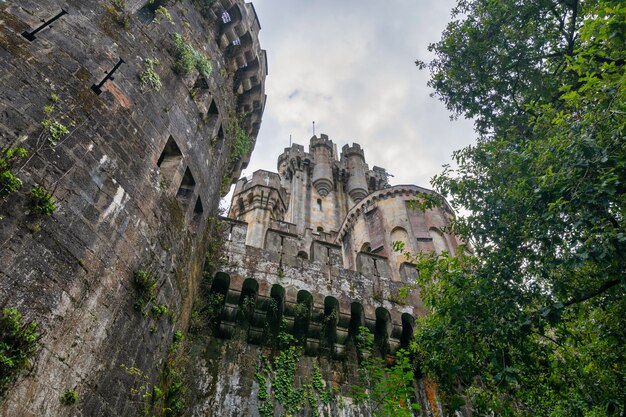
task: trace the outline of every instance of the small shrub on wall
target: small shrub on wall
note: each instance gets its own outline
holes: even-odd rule
[[[0,393],[3,392],[7,384],[13,380],[21,371],[29,365],[31,359],[38,347],[39,334],[37,332],[38,325],[35,321],[28,322],[24,322],[21,314],[17,309],[11,308],[5,308],[0,315]]]

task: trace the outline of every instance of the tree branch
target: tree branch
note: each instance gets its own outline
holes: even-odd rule
[[[585,294],[570,300],[562,305],[565,307],[582,302],[590,299],[603,293],[609,289],[621,283],[621,279],[616,279],[607,282],[594,291],[590,293]]]

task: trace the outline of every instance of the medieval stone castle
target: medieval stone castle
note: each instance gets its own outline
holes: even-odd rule
[[[11,0],[0,5],[1,94],[0,149],[24,148],[27,155],[1,168],[20,179],[21,187],[0,190],[0,307],[18,309],[26,320],[39,323],[38,348],[25,371],[7,377],[8,385],[0,388],[0,416],[114,416],[149,415],[232,416],[302,415],[371,416],[373,410],[351,398],[349,389],[358,367],[355,339],[359,328],[367,327],[374,336],[375,354],[385,358],[409,344],[416,316],[425,314],[415,283],[416,270],[403,253],[393,251],[393,242],[402,241],[407,252],[455,250],[460,242],[444,231],[454,213],[446,206],[422,212],[408,203],[432,191],[413,185],[390,185],[385,168],[367,166],[364,150],[356,143],[339,149],[326,135],[311,137],[308,148],[294,143],[278,157],[277,172],[257,171],[249,178],[238,178],[250,160],[265,104],[266,55],[258,43],[259,24],[253,5],[242,0],[147,1]],[[292,335],[301,352],[294,381],[295,387],[316,371],[333,397],[317,403],[301,388],[299,402],[281,403],[278,382],[266,379],[259,370],[275,356],[279,332]],[[417,378],[414,398],[424,416],[440,413],[428,382]],[[49,215],[37,214],[30,189],[36,185],[50,191],[55,207]],[[236,183],[229,214],[217,224],[217,204],[232,183]],[[148,62],[160,83],[151,89],[145,80]],[[191,69],[180,70],[184,58],[196,60]],[[71,405],[62,399],[66,391],[77,395]],[[182,385],[185,399],[173,406]]]

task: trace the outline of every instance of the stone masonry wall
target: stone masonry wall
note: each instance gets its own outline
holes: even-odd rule
[[[137,379],[123,371],[122,366],[136,367],[152,382],[157,383],[175,329],[185,329],[202,269],[208,237],[206,217],[216,209],[224,177],[239,174],[227,171],[231,142],[227,119],[236,102],[227,63],[217,43],[216,22],[201,16],[195,3],[185,0],[166,5],[174,20],[146,20],[134,13],[147,2],[128,2],[126,27],[111,7],[113,2],[74,0],[21,0],[0,3],[0,150],[8,146],[24,146],[29,154],[12,169],[25,183],[21,190],[0,199],[0,307],[15,307],[29,320],[37,320],[42,336],[39,350],[31,367],[17,379],[0,401],[0,416],[135,416],[143,405],[130,391]],[[197,71],[184,79],[172,71],[171,35],[174,31],[184,35],[213,65],[212,76],[203,81]],[[148,305],[144,314],[132,308],[136,294],[132,280],[133,272],[141,269],[151,273],[158,279],[157,303],[166,304],[171,314],[165,317],[151,316]],[[35,215],[30,209],[29,191],[38,182],[53,192],[57,208],[51,217]],[[139,77],[146,58],[157,58],[162,87],[159,92],[143,89]],[[70,132],[55,145],[49,142],[41,122],[50,117],[68,126]],[[174,140],[180,155],[170,169],[158,168],[167,142]],[[62,11],[68,12],[30,41],[21,35]],[[97,96],[90,87],[100,82],[121,57],[124,62],[105,85]],[[66,388],[76,390],[79,402],[68,408],[59,400]],[[59,97],[57,103],[50,99],[53,93]],[[53,104],[51,113],[43,109]]]
[[[296,415],[309,416],[315,415],[351,417],[374,415],[364,404],[358,405],[350,395],[351,386],[357,381],[358,366],[355,336],[359,325],[369,327],[376,343],[375,354],[385,356],[408,344],[413,330],[412,317],[420,303],[417,291],[413,291],[405,306],[388,300],[404,284],[392,282],[384,257],[363,253],[359,254],[359,272],[343,269],[340,247],[323,241],[313,241],[306,257],[303,248],[307,241],[287,231],[272,229],[268,231],[264,249],[245,245],[247,226],[244,222],[224,218],[227,260],[213,280],[209,297],[222,293],[223,303],[213,330],[191,335],[190,366],[190,386],[193,402],[192,416],[261,416],[259,408],[268,402],[260,400],[258,375],[268,362],[274,363],[281,353],[272,344],[279,326],[302,341],[302,355],[296,363],[294,387],[306,387],[311,381],[315,368],[319,369],[325,388],[332,393],[332,399],[326,404],[315,396],[312,402],[306,402]],[[415,383],[416,400],[420,404],[422,416],[434,415],[428,391],[435,389],[420,378]],[[310,301],[310,311],[305,315],[298,311],[297,302]],[[273,415],[284,415],[287,411],[279,403],[273,403]],[[279,389],[268,380],[266,389],[275,390]],[[380,269],[375,270],[375,262],[379,263]]]

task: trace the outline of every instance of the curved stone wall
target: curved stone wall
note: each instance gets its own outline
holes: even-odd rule
[[[174,330],[186,328],[202,269],[208,240],[207,217],[214,213],[225,185],[238,176],[250,153],[236,160],[230,157],[235,120],[255,140],[265,99],[263,84],[267,72],[264,52],[258,46],[258,22],[251,6],[241,1],[217,2],[202,15],[195,1],[157,2],[167,8],[171,22],[146,1],[80,1],[24,0],[4,2],[0,7],[1,84],[0,147],[23,146],[29,153],[12,168],[24,182],[23,189],[0,198],[0,305],[19,309],[27,319],[37,321],[42,333],[41,346],[29,371],[18,378],[0,402],[0,414],[9,416],[116,416],[137,415],[144,405],[130,394],[137,379],[121,367],[135,367],[150,381],[158,383]],[[172,33],[178,33],[213,66],[210,74],[194,70],[184,76],[176,74]],[[132,273],[142,270],[153,275],[157,283],[155,295],[143,311],[136,311],[137,292]],[[57,207],[50,217],[34,214],[29,189],[38,183],[51,191]],[[161,80],[161,90],[149,89],[141,78],[148,59],[159,59],[153,70]],[[221,19],[220,6],[242,9],[242,21],[228,28]],[[231,29],[239,32],[241,48],[224,48],[222,40]],[[72,407],[65,407],[59,399],[66,389],[75,389],[80,400]],[[50,142],[52,121],[69,129]],[[150,311],[151,305],[167,305],[168,317],[154,316]],[[248,59],[249,73],[234,65],[241,54]],[[37,33],[36,28],[62,12],[66,12]]]

